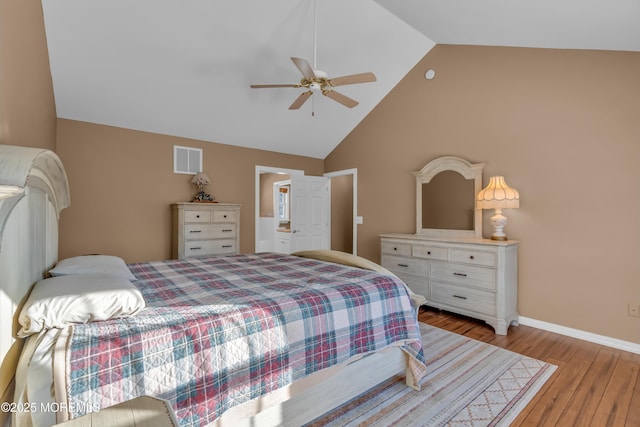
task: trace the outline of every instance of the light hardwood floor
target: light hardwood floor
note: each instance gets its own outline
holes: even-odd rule
[[[507,336],[496,335],[491,327],[480,321],[423,307],[419,315],[419,321],[556,365],[558,369],[511,426],[587,426],[598,427],[611,426],[640,427],[640,355],[522,325],[510,327]]]

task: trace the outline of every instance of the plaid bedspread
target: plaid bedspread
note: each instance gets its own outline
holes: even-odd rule
[[[379,350],[393,344],[400,345],[410,357],[416,378],[424,374],[424,357],[416,316],[405,288],[396,278],[371,271],[282,254],[266,253],[225,257],[195,258],[129,265],[138,280],[134,284],[142,291],[148,307],[134,317],[74,326],[68,340],[66,353],[68,406],[73,419],[95,408],[103,408],[144,394],[159,397],[171,402],[181,425],[200,426],[210,424],[227,409],[287,385],[309,374],[350,360],[355,356]]]

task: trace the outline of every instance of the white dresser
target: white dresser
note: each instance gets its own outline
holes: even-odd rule
[[[240,220],[240,204],[179,202],[172,205],[172,257],[180,259],[186,257],[208,255],[227,255],[239,253]]]
[[[517,267],[518,241],[497,241],[473,238],[434,238],[408,234],[381,234],[381,252],[382,266],[397,274],[414,292],[423,295],[427,300],[426,305],[483,320],[493,327],[498,335],[506,335],[510,324],[517,324],[518,317],[517,304]]]

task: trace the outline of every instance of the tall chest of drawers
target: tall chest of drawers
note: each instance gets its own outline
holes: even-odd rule
[[[425,305],[465,315],[483,320],[493,327],[497,334],[506,335],[509,325],[516,324],[518,319],[517,302],[517,264],[518,242],[514,241],[501,242],[483,239],[451,239],[429,238],[418,235],[396,234],[381,235],[381,252],[382,266],[395,273],[414,291],[427,299]]]
[[[227,255],[239,253],[240,220],[240,205],[236,204],[216,203],[202,203],[180,202],[172,205],[172,258],[177,259],[194,256],[213,255]]]

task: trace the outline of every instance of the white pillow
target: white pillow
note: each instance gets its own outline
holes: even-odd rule
[[[105,255],[85,255],[65,259],[57,263],[53,269],[48,272],[53,276],[81,274],[102,274],[122,277],[132,281],[137,279],[131,272],[125,263],[123,259],[115,256]]]
[[[74,323],[83,323],[135,315],[145,307],[145,302],[139,290],[130,282],[124,278],[107,275],[97,275],[80,274],[47,278],[36,283],[19,316],[19,321],[21,328],[18,332],[18,336],[23,337],[51,328],[61,328]]]

